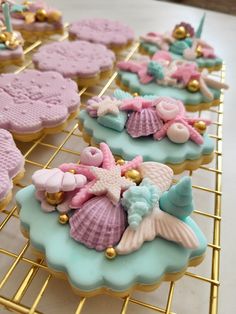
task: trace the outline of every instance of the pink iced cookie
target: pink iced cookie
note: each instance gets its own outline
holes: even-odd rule
[[[67,120],[71,115],[75,114],[80,103],[80,99],[77,86],[74,81],[62,77],[59,73],[53,72],[40,72],[36,70],[27,70],[17,75],[13,74],[4,74],[0,75],[0,127],[8,130],[12,132],[15,138],[24,141],[29,141],[37,138],[46,133],[54,133],[61,130]]]
[[[122,49],[133,42],[135,36],[133,30],[129,27],[119,22],[106,19],[84,19],[70,24],[69,29],[69,35],[70,39],[80,39],[96,43],[100,43],[105,45],[112,49],[117,50]]]
[[[13,180],[19,178],[23,174],[24,168],[24,159],[21,153],[17,148],[10,133],[6,130],[0,129],[0,210],[4,208],[11,199],[11,191],[13,184]]]
[[[39,70],[44,71],[53,70],[61,73],[64,77],[68,77],[76,80],[79,85],[85,85],[90,86],[96,84],[101,79],[108,77],[111,73],[115,60],[115,56],[113,52],[100,44],[96,44],[83,41],[76,41],[72,42],[66,41],[61,42],[55,42],[41,47],[33,57],[33,61],[35,65]]]

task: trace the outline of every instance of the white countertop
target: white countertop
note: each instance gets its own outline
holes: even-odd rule
[[[236,273],[234,265],[236,258],[235,242],[236,238],[236,211],[234,207],[236,203],[236,117],[235,90],[234,85],[236,81],[236,44],[235,40],[236,28],[236,17],[228,15],[207,11],[206,22],[203,33],[203,38],[214,46],[216,51],[225,61],[227,66],[226,81],[231,87],[225,94],[225,99],[223,156],[223,201],[222,206],[221,261],[219,313],[236,313],[235,291],[236,279]],[[166,31],[182,20],[197,25],[204,10],[190,7],[149,0],[121,0],[117,1],[107,0],[88,0],[84,1],[78,0],[50,0],[50,4],[64,12],[64,20],[69,22],[86,17],[103,17],[120,20],[134,28],[137,37],[149,31]],[[209,284],[200,284],[197,288],[193,286],[196,281],[184,276],[184,280],[177,281],[171,311],[181,314],[206,314],[208,308]],[[74,313],[78,303],[78,297],[71,292],[67,284],[55,279],[49,286],[38,308],[45,313],[50,314],[56,313],[61,314]],[[120,313],[121,304],[119,300],[103,296],[94,298],[88,301],[82,312],[86,314]],[[137,294],[134,296],[151,303],[165,306],[168,285],[163,284],[159,290],[149,294]],[[130,304],[127,313],[139,314],[153,312],[140,307]],[[207,228],[204,224],[204,220],[197,221],[205,232]],[[34,288],[26,298],[34,300]],[[2,313],[8,313],[4,309]]]

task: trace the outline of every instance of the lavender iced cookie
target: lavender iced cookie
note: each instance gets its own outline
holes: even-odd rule
[[[73,79],[77,81],[78,85],[85,86],[90,86],[94,85],[99,81],[110,76],[112,71],[115,60],[115,56],[113,52],[100,44],[96,44],[83,41],[79,41],[71,42],[66,41],[62,42],[56,42],[45,45],[40,48],[37,53],[33,55],[33,60],[35,67],[42,71],[47,71],[51,70],[59,72],[65,77]]]
[[[71,23],[69,27],[69,38],[73,40],[80,39],[95,43],[101,43],[114,50],[117,51],[127,47],[133,42],[134,38],[134,34],[133,30],[129,27],[119,22],[106,19],[100,19],[86,19]]]
[[[77,92],[78,88],[74,81],[62,77],[59,73],[53,72],[40,72],[36,70],[27,70],[17,75],[13,74],[4,74],[0,75],[0,128],[3,128],[13,133],[14,138],[23,141],[30,141],[34,139],[39,138],[42,134],[59,132],[62,129],[69,118],[75,115],[80,102],[80,98]]]
[[[0,210],[4,209],[6,205],[10,202],[11,198],[11,192],[13,184],[13,180],[15,182],[19,180],[23,176],[24,170],[24,159],[21,153],[17,148],[10,133],[6,130],[0,129],[0,187]]]

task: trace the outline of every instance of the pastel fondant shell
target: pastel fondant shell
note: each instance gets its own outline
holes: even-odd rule
[[[90,248],[93,248],[99,251],[105,250],[106,248],[115,246],[119,241],[126,227],[127,223],[127,219],[126,214],[120,203],[113,205],[111,201],[105,196],[98,196],[100,197],[95,197],[89,200],[78,210],[75,213],[70,219],[70,225],[71,227],[70,234],[72,238]]]
[[[184,106],[182,102],[168,97],[161,97],[157,100],[156,109],[157,111],[159,116],[165,121],[168,121],[173,119],[178,115],[183,115],[184,111],[185,111]]]
[[[101,150],[95,147],[87,147],[81,152],[80,159],[80,163],[84,165],[93,166],[99,167],[102,163],[103,161],[103,154]]]
[[[180,143],[178,144],[184,143],[188,141],[190,137],[190,133],[188,129],[184,124],[177,122],[175,123],[174,123],[169,127],[167,131],[167,135],[170,140],[175,143]]]
[[[160,130],[163,125],[163,124],[156,111],[154,108],[145,108],[147,109],[142,109],[140,112],[136,111],[132,112],[130,115],[126,125],[127,132],[134,138],[143,136],[147,136],[153,134],[157,131]]]

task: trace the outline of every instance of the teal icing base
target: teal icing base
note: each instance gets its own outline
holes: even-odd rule
[[[177,88],[168,86],[162,86],[158,85],[154,82],[149,83],[145,84],[140,83],[138,76],[134,73],[123,71],[118,71],[118,80],[122,82],[122,84],[126,86],[131,93],[137,93],[140,95],[147,95],[166,96],[181,100],[185,105],[198,105],[202,103],[207,103],[210,101],[205,97],[200,92],[192,93],[184,89]],[[214,99],[219,99],[222,91],[211,88],[210,89],[214,96]]]
[[[79,120],[82,122],[85,132],[89,134],[97,144],[102,142],[106,142],[114,155],[119,155],[126,160],[130,160],[134,158],[138,155],[142,155],[145,161],[154,161],[164,163],[178,164],[183,162],[186,160],[194,160],[199,158],[203,155],[207,155],[212,153],[214,149],[214,144],[207,134],[204,135],[204,143],[201,145],[196,144],[190,140],[188,142],[181,144],[177,144],[172,142],[166,137],[160,141],[156,141],[151,137],[133,138],[127,133],[125,129],[121,132],[110,129],[99,124],[95,118],[91,118],[85,110],[79,112]]]
[[[217,57],[215,58],[197,58],[196,63],[197,63],[199,67],[212,67],[219,66],[223,64],[223,60],[221,58]],[[151,56],[160,50],[156,45],[150,43],[146,43],[141,41],[140,47],[147,52],[147,54],[151,55]],[[170,53],[173,59],[175,60],[179,59],[183,59],[182,55],[175,53],[174,53],[170,51]]]
[[[40,204],[35,198],[35,189],[32,185],[23,189],[15,196],[20,209],[20,219],[22,227],[28,231],[31,243],[33,247],[40,251],[45,253],[48,266],[55,271],[62,272],[67,275],[70,282],[74,287],[85,292],[90,292],[103,287],[114,290],[112,292],[121,292],[127,290],[137,283],[148,285],[157,283],[165,273],[174,273],[182,271],[188,264],[189,260],[202,256],[205,252],[207,245],[206,239],[199,228],[193,220],[189,217],[185,221],[194,231],[198,239],[200,244],[198,249],[194,250],[187,249],[174,243],[158,238],[150,242],[146,242],[141,249],[131,254],[124,256],[118,256],[113,260],[107,260],[103,253],[90,249],[70,238],[68,225],[62,225],[58,223],[58,212],[46,213],[41,210]]]

